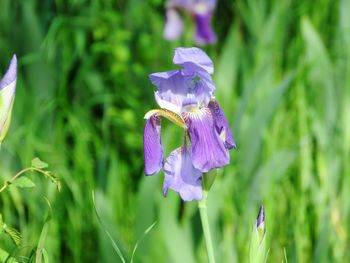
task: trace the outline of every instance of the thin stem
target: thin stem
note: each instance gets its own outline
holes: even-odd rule
[[[46,171],[43,170],[38,168],[33,167],[29,167],[22,170],[15,175],[8,181],[6,181],[2,187],[0,189],[0,193],[5,190],[8,186],[20,176],[25,173],[29,171],[36,171],[41,173],[45,175],[47,175]]]
[[[208,258],[209,263],[215,263],[215,259],[213,245],[210,230],[208,217],[207,210],[207,201],[208,193],[207,191],[203,189],[203,199],[197,203],[199,208],[201,221],[205,239]]]

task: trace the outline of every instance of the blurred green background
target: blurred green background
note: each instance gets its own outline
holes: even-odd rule
[[[119,258],[94,213],[91,191],[95,190],[97,211],[126,259],[130,259],[134,245],[152,223],[157,222],[155,226],[139,245],[133,262],[170,262],[177,263],[206,262],[206,251],[196,202],[183,204],[177,194],[171,191],[166,199],[161,194],[163,175],[144,177],[142,137],[145,111],[156,107],[153,97],[154,88],[148,78],[148,74],[173,69],[172,60],[174,47],[193,45],[191,18],[186,18],[186,32],[182,39],[174,43],[166,42],[162,36],[164,21],[164,1],[158,0],[0,0],[0,74],[4,74],[13,53],[17,54],[19,62],[17,89],[12,125],[0,152],[0,184],[29,164],[36,155],[50,164],[50,168],[62,179],[62,191],[58,192],[48,180],[33,173],[30,177],[37,185],[33,189],[21,189],[11,187],[0,195],[0,210],[6,223],[20,230],[23,236],[22,247],[18,249],[5,235],[0,235],[0,246],[14,255],[28,255],[31,248],[36,247],[49,209],[44,197],[52,204],[52,215],[43,245],[51,262],[119,262]],[[217,87],[216,95],[230,122],[238,148],[231,152],[231,164],[220,171],[209,197],[209,215],[216,252],[217,262],[248,262],[250,237],[260,204],[264,204],[266,212],[268,262],[350,262],[349,238],[350,230],[350,59],[350,1],[262,0],[219,0],[213,23],[218,36],[217,45],[203,47],[213,60],[215,67],[214,79]],[[167,154],[181,143],[181,130],[164,120],[163,140]]]

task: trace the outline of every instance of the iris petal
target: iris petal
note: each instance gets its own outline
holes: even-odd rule
[[[183,117],[189,129],[191,140],[192,147],[191,148],[191,154],[192,160],[194,167],[198,169],[203,172],[207,172],[212,169],[217,168],[224,166],[228,164],[230,159],[228,152],[216,129],[213,117],[211,112],[209,108],[203,108],[195,112],[183,113]]]
[[[149,76],[153,84],[158,87],[157,96],[157,102],[162,106],[159,102],[159,99],[164,100],[175,105],[176,107],[181,108],[184,100],[185,100],[189,91],[194,85],[192,78],[187,76],[183,76],[180,70],[174,70],[172,71],[156,73],[152,74]]]
[[[195,88],[194,90],[195,96],[198,102],[201,106],[207,106],[209,102],[213,96],[213,92],[215,91],[215,86],[210,75],[208,74],[200,74],[199,76],[198,74],[198,79],[196,82]]]
[[[209,57],[201,50],[197,48],[176,48],[174,58],[174,63],[185,67],[181,69],[164,72],[154,73],[149,76],[153,84],[158,88],[155,94],[156,101],[160,107],[170,110],[179,114],[184,106],[188,105],[189,100],[193,101],[200,106],[207,106],[211,98],[212,98],[215,87],[210,74],[213,73],[213,64]]]
[[[208,106],[213,116],[216,130],[219,134],[225,133],[224,134],[225,147],[229,149],[236,148],[236,145],[232,134],[227,120],[221,108],[218,103],[214,98],[213,100],[211,100]]]
[[[3,77],[0,82],[0,91],[11,84],[16,81],[17,77],[17,60],[16,55],[14,55],[11,60],[9,67],[7,71]]]
[[[169,188],[179,193],[181,197],[184,201],[198,200],[202,200],[202,183],[201,179],[202,173],[197,169],[193,166],[190,154],[188,149],[184,146],[173,151],[167,159],[164,168],[164,172],[165,176],[163,188],[163,194],[166,195]]]
[[[183,30],[183,25],[182,20],[180,16],[176,10],[172,8],[168,8],[166,12],[166,21],[164,29],[164,38],[173,41],[173,40],[177,40],[181,35]]]
[[[155,99],[160,108],[169,110],[176,113],[176,114],[180,114],[181,112],[181,107],[173,103],[163,99],[162,98],[159,92],[160,91],[156,91],[154,95],[155,95]]]
[[[185,72],[191,72],[203,71],[209,74],[213,74],[214,70],[214,66],[212,61],[207,54],[200,49],[195,47],[189,48],[184,48],[180,47],[175,49],[175,55],[174,53],[173,63],[177,65],[183,66],[185,70]]]
[[[216,35],[211,26],[211,19],[212,15],[210,11],[209,13],[203,14],[197,14],[193,17],[195,17],[196,25],[196,34],[195,39],[198,44],[216,43],[217,39]]]
[[[10,124],[11,118],[11,114],[15,96],[16,85],[17,75],[17,59],[15,55],[14,55],[11,61],[8,69],[4,76],[0,82],[0,142],[1,144],[8,130]]]
[[[146,122],[144,130],[144,134],[143,138],[144,144],[144,153],[145,175],[151,175],[157,173],[162,167],[164,162],[163,157],[163,152],[161,142],[161,132],[160,119],[159,117],[151,116]]]

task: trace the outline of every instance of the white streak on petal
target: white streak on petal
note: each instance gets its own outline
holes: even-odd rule
[[[156,92],[155,93],[155,99],[157,103],[160,107],[160,108],[169,110],[179,115],[181,114],[181,108],[173,103],[167,101],[162,99],[160,96],[158,91]]]

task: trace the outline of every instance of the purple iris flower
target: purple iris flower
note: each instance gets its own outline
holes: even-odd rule
[[[212,60],[199,48],[176,48],[173,63],[183,68],[166,72],[154,73],[149,76],[152,82],[157,88],[155,95],[156,102],[160,106],[161,110],[151,110],[145,115],[146,123],[144,131],[144,143],[145,175],[151,175],[156,173],[164,166],[165,177],[162,194],[166,195],[168,187],[178,192],[183,200],[188,201],[195,199],[202,200],[202,174],[216,168],[222,167],[228,164],[230,159],[228,150],[236,146],[225,116],[214,96],[215,86],[211,77],[214,70]],[[171,153],[164,164],[161,140],[161,126],[160,115],[168,118],[183,128],[185,133],[184,145]]]
[[[164,30],[164,37],[169,40],[174,40],[178,39],[181,35],[183,30],[183,24],[180,15],[178,14],[178,10],[184,10],[192,15],[195,21],[196,25],[196,32],[195,39],[196,43],[200,44],[215,43],[217,39],[216,35],[211,26],[212,15],[214,11],[216,4],[216,0],[169,0],[166,6],[166,22]]]
[[[17,59],[15,55],[14,55],[10,63],[10,65],[7,71],[4,75],[0,82],[0,144],[1,144],[7,133],[10,123],[13,104],[14,102],[16,86],[17,74]]]

